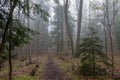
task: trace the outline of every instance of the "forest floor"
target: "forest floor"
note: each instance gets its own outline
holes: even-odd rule
[[[68,80],[68,78],[64,71],[64,70],[61,69],[60,64],[59,66],[57,62],[54,61],[56,60],[53,56],[43,55],[44,56],[40,56],[37,61],[37,63],[36,61],[36,57],[33,57],[32,60],[32,64],[28,64],[28,60],[23,60],[13,59],[13,80]],[[9,73],[8,61],[6,61],[3,66],[0,70],[0,80],[8,80],[8,71]],[[38,64],[38,67],[37,68],[34,76],[31,75],[32,69],[33,71],[36,67],[36,63]]]
[[[84,80],[83,77],[83,76],[77,74],[79,73],[75,72],[78,70],[78,64],[80,64],[80,59],[76,58],[73,58],[66,56],[67,57],[63,56],[55,56],[41,55],[43,56],[39,56],[38,59],[34,56],[32,59],[33,63],[32,64],[28,64],[28,60],[23,60],[13,59],[13,80]],[[8,61],[6,61],[2,68],[0,70],[0,80],[8,80],[8,71],[9,73]],[[120,76],[120,64],[119,66],[120,62],[120,56],[117,56],[116,54],[115,63],[116,61],[116,66],[115,75]],[[97,80],[113,80],[109,78],[109,79],[107,77],[103,77],[103,79],[95,79]],[[32,70],[33,70],[36,68],[36,70],[35,74],[33,77],[31,74]],[[36,67],[36,64],[39,64],[38,65],[37,69]],[[120,79],[116,79],[116,80],[120,80]],[[37,63],[35,62],[37,61]]]
[[[41,72],[43,71],[44,65],[45,60],[46,62],[47,56],[45,55],[41,55],[43,56],[39,56],[38,60],[36,60],[36,57],[33,57],[32,60],[32,64],[28,64],[28,60],[13,59],[13,80],[38,80],[42,78],[42,73]],[[8,80],[8,71],[9,73],[8,61],[6,61],[3,66],[0,70],[0,80]],[[34,68],[35,70],[36,65],[36,61],[38,61],[37,63],[38,65],[37,69],[35,73],[35,76],[31,76],[31,73]]]
[[[70,80],[87,80],[85,79],[86,77],[81,76],[83,75],[78,74],[78,71],[79,67],[77,66],[82,65],[80,63],[80,59],[76,58],[73,58],[68,56],[64,57],[66,56],[60,56],[62,57],[59,56],[55,57],[54,56],[55,64],[56,62],[65,73],[66,73]],[[116,55],[115,58],[114,62],[115,61],[114,73],[114,77],[113,75],[114,79],[115,80],[120,80],[120,56],[118,55]],[[108,76],[98,76],[97,75],[96,80],[114,80],[110,78],[112,77]]]
[[[42,80],[68,80],[68,78],[66,74],[60,69],[58,65],[54,62],[52,57],[50,56],[48,56],[48,59],[45,65],[44,71],[43,72],[43,76]]]

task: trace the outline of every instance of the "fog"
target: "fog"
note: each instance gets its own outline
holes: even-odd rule
[[[63,71],[67,73],[67,78],[74,80],[85,80],[87,79],[98,80],[99,76],[101,80],[104,78],[106,80],[113,80],[111,79],[118,80],[120,77],[120,65],[119,67],[120,61],[119,62],[120,54],[120,35],[119,37],[120,31],[120,9],[119,11],[120,5],[120,0],[0,0],[0,70],[6,66],[6,62],[9,62],[9,80],[13,80],[12,77],[12,71],[14,75],[18,71],[14,71],[14,67],[18,66],[17,69],[24,64],[28,69],[29,65],[35,66],[45,67],[46,74],[49,69],[54,70],[55,67],[56,72],[60,73],[60,78]],[[34,76],[38,75],[37,67],[33,67]],[[4,70],[0,75],[0,79],[4,74]],[[57,63],[60,70],[55,66]],[[51,74],[47,73],[48,77]],[[58,71],[63,70],[62,73]],[[43,80],[49,80],[48,79],[41,79]],[[28,73],[23,71],[25,74]],[[25,63],[20,63],[23,61]],[[32,70],[30,74],[31,77]],[[63,80],[63,77],[60,79]],[[13,71],[12,69],[13,64]],[[65,79],[68,80],[70,79]]]

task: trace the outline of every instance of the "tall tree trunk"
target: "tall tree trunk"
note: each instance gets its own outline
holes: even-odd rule
[[[2,36],[2,40],[0,46],[0,59],[1,57],[2,51],[4,47],[6,41],[6,37],[8,33],[9,26],[12,21],[13,13],[16,6],[18,2],[18,0],[16,0],[13,5],[14,6],[11,6],[9,14],[8,19],[5,26],[4,32]],[[1,64],[0,63],[0,65],[1,65]]]
[[[114,64],[114,54],[113,41],[114,43],[113,38],[113,31],[111,30],[114,30],[115,24],[114,20],[115,22],[115,13],[116,15],[115,10],[115,1],[113,0],[113,29],[111,25],[110,27],[110,38],[111,48],[111,52],[112,64],[112,68],[113,66],[112,71],[112,78],[114,75],[114,69],[115,71]]]
[[[113,34],[112,34],[112,26],[114,23],[112,24],[112,23],[110,24],[110,18],[109,17],[111,15],[109,14],[109,0],[106,0],[106,12],[107,12],[106,17],[107,17],[107,24],[108,24],[109,31],[108,32],[109,32],[109,37],[110,37],[110,53],[111,53],[111,61],[112,61],[112,74],[111,75],[113,77],[114,76],[114,50],[113,50]],[[113,20],[115,15],[114,13],[114,10],[113,10]],[[113,3],[113,9],[114,9],[114,3]],[[114,1],[113,1],[114,2]],[[114,21],[114,20],[113,21]]]
[[[95,54],[94,47],[92,47],[92,55],[91,53],[92,61],[92,70],[93,68],[92,72],[93,70],[92,77],[93,79],[91,80],[95,80],[95,74],[96,64],[95,63],[96,59],[95,58]],[[94,33],[93,35],[92,33],[91,38],[93,42],[94,40],[93,41],[94,35],[93,37]]]
[[[12,45],[11,46],[12,43],[10,38],[9,45],[9,80],[12,80],[12,61],[11,57]],[[10,28],[10,37],[11,35],[11,26]]]
[[[38,47],[38,52],[36,52],[37,60],[38,63],[38,59],[40,51],[40,36],[38,33],[37,39],[38,37],[38,45],[37,43]],[[37,27],[38,31],[40,33],[39,29],[40,27],[39,26],[40,24],[38,19],[38,23]]]
[[[31,59],[31,43],[29,43],[28,48],[28,56],[29,62],[30,64],[32,60]],[[28,20],[28,28],[29,26],[29,18]]]
[[[11,52],[11,43],[9,43],[9,80],[12,80],[12,65]]]
[[[64,14],[65,26],[64,27],[66,28],[66,32],[70,41],[72,53],[72,57],[74,54],[74,45],[72,35],[69,28],[68,21],[68,0],[65,0],[64,5]]]
[[[76,46],[75,52],[76,54],[79,47],[80,43],[80,38],[81,28],[82,18],[82,14],[83,4],[83,0],[78,1],[80,2],[79,5],[78,17],[77,28],[77,33]]]
[[[28,55],[29,63],[31,63],[31,44],[29,42],[28,51]],[[30,13],[30,11],[29,8],[30,10],[29,6],[30,8],[29,4],[29,0],[27,0],[27,13],[29,17]],[[30,21],[28,16],[27,21],[27,25],[29,29],[30,27]]]
[[[105,25],[106,21],[106,17],[105,19],[106,15],[106,11],[104,11],[104,20],[103,24],[104,28],[104,34],[105,34],[104,36],[105,48],[106,57],[108,54],[107,47],[108,49],[107,45],[108,47],[107,42],[107,35],[106,24]]]

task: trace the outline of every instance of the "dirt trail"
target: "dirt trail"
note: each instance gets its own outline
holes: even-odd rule
[[[45,65],[45,69],[43,73],[43,77],[42,80],[68,80],[68,78],[65,74],[65,73],[61,71],[57,65],[55,63],[52,58],[52,56],[48,56],[48,60]]]

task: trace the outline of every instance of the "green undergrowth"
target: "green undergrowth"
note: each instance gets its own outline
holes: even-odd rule
[[[43,70],[44,66],[44,63],[46,59],[46,56],[40,56],[38,60],[38,62],[39,68],[38,66],[36,72],[35,76],[31,76],[30,73],[31,70],[34,69],[36,64],[34,64],[26,65],[26,62],[28,61],[21,61],[23,62],[15,60],[14,59],[13,66],[13,73],[12,77],[13,75],[13,80],[40,80],[42,78],[42,74],[41,74]],[[8,74],[9,70],[8,65],[7,63],[6,66],[1,69],[0,72],[0,80],[8,80]]]
[[[56,60],[55,59],[56,62],[65,73],[67,73],[67,77],[68,76],[70,80],[80,80],[79,76],[74,73],[71,68],[72,64],[73,63],[67,62],[69,61],[62,60],[57,57],[55,58]],[[76,63],[78,62],[74,63],[74,64],[78,64]]]
[[[63,60],[58,57],[56,57],[55,60],[56,62],[65,73],[66,73],[70,80],[87,80],[91,78],[89,77],[83,77],[83,76],[78,74],[77,71],[77,67],[78,69],[77,65],[79,61],[79,59],[71,59],[67,58],[66,60]],[[96,80],[111,80],[108,76],[104,76],[102,77],[96,77]],[[75,71],[72,71],[72,66],[74,64],[75,64],[75,68],[74,66]],[[73,64],[71,63],[72,62],[73,62]],[[68,61],[66,61],[67,59]],[[70,63],[69,61],[70,61],[71,61]]]
[[[14,77],[14,79],[12,80],[35,80],[39,79],[38,76],[34,76],[26,75],[21,75],[23,76]]]

